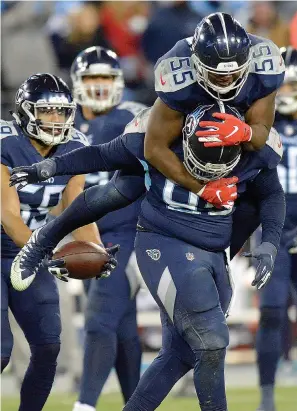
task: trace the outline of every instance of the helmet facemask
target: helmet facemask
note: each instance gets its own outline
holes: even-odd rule
[[[215,69],[202,63],[198,56],[193,51],[192,55],[192,59],[196,72],[198,84],[209,94],[214,98],[223,101],[229,101],[233,99],[238,95],[247,79],[249,72],[251,60],[251,50],[249,56],[246,62],[239,67],[236,61],[230,62],[223,62],[218,64],[217,69]],[[220,76],[236,75],[236,79],[232,83],[227,86],[221,86],[214,83],[210,80],[209,74]],[[229,96],[222,97],[227,94]]]
[[[27,116],[29,121],[26,126],[26,131],[29,136],[41,141],[47,145],[55,145],[65,143],[69,141],[71,137],[71,132],[73,127],[76,108],[76,104],[74,102],[70,102],[70,104],[66,98],[57,98],[56,101],[48,102],[44,100],[39,100],[36,102],[26,100],[22,102],[21,107],[23,111]],[[45,121],[41,118],[51,111],[51,110],[55,110],[62,117],[63,115],[64,120],[60,122]]]
[[[104,64],[95,64],[90,66],[93,70],[88,69],[80,73],[76,73],[72,78],[73,84],[73,95],[76,102],[82,106],[91,108],[95,112],[103,112],[116,106],[121,102],[124,88],[124,82],[122,72],[123,70],[111,68]],[[84,77],[94,77],[94,80],[91,85],[84,81]],[[103,81],[99,79],[96,85],[95,77],[112,79],[109,83]]]

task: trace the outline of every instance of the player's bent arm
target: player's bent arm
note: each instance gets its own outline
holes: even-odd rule
[[[3,228],[6,233],[14,242],[18,247],[23,247],[27,242],[31,236],[32,232],[26,225],[23,221],[20,212],[20,205],[19,198],[16,191],[15,187],[9,187],[9,182],[10,174],[8,169],[6,165],[1,164],[1,221]]]
[[[80,194],[84,191],[85,179],[84,175],[79,175],[71,178],[68,183],[63,193],[62,200],[63,209],[67,208],[76,198]],[[102,243],[98,229],[96,223],[92,223],[81,227],[72,232],[73,237],[77,241],[83,241],[92,242],[96,244],[100,244]]]
[[[173,142],[181,135],[184,118],[184,114],[170,108],[158,97],[151,110],[144,142],[144,154],[147,161],[167,178],[174,181],[194,193],[198,193],[203,187],[195,178],[190,175],[182,163],[170,148]]]
[[[268,168],[261,171],[251,184],[251,188],[258,204],[260,219],[262,226],[262,242],[268,242],[273,244],[278,250],[281,235],[285,219],[286,210],[285,195],[278,176],[277,169],[268,169]]]
[[[275,101],[276,91],[265,97],[254,102],[247,112],[245,116],[245,122],[251,127],[252,131],[252,137],[250,142],[244,144],[245,149],[249,151],[260,150],[265,144],[269,135],[270,130],[273,125],[274,121],[275,113]]]

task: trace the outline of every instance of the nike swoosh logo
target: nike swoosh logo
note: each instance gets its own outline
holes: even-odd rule
[[[280,148],[282,147],[282,142],[281,141],[277,144],[278,148]]]
[[[162,85],[164,86],[166,83],[167,82],[163,80],[162,73],[160,75],[160,80]]]
[[[217,190],[216,193],[216,195],[219,199],[222,204],[222,200],[220,196],[221,190]]]
[[[228,138],[235,134],[239,129],[239,127],[237,126],[233,126],[234,129],[232,133],[225,137]]]
[[[22,258],[18,255],[14,260],[11,267],[11,276],[10,274],[11,283],[14,289],[18,291],[23,291],[27,289],[31,284],[34,281],[36,274],[33,274],[25,279],[22,278],[22,271],[19,266],[20,258]]]

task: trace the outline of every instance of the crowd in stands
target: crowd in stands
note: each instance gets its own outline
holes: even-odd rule
[[[127,88],[124,98],[138,101],[151,105],[155,99],[153,79],[153,67],[159,57],[165,53],[180,39],[191,36],[199,20],[211,12],[224,11],[233,14],[251,33],[269,38],[280,47],[290,45],[297,47],[297,2],[283,1],[254,2],[250,1],[195,1],[178,0],[174,1],[1,1],[2,40],[1,38],[2,118],[9,118],[8,111],[11,107],[16,89],[31,74],[37,72],[48,72],[56,74],[69,81],[69,69],[76,55],[82,50],[93,45],[99,45],[113,49],[120,57]]]

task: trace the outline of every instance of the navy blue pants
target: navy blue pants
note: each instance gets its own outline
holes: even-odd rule
[[[13,337],[8,318],[8,307],[10,308],[16,320],[23,331],[28,342],[31,345],[60,344],[60,339],[61,327],[58,290],[54,277],[46,270],[41,268],[31,286],[26,290],[22,292],[14,290],[10,282],[10,270],[13,258],[1,258],[1,357],[9,358],[13,347]]]

